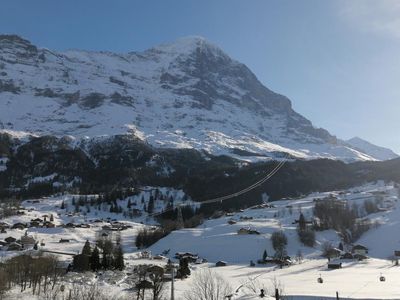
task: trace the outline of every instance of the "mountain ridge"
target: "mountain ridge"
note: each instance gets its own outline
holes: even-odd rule
[[[394,159],[399,157],[399,155],[392,150],[391,149],[375,145],[359,137],[354,137],[350,139],[345,142],[349,144],[353,147],[363,152],[375,157],[379,160],[389,160]]]
[[[73,50],[58,52],[36,47],[27,40],[15,35],[0,35],[0,129],[11,131],[25,131],[39,135],[71,135],[78,138],[120,134],[132,134],[156,147],[167,148],[189,148],[206,151],[216,155],[224,154],[245,160],[275,159],[285,153],[294,158],[301,159],[328,158],[346,161],[365,160],[379,160],[374,157],[343,143],[324,129],[314,127],[310,121],[294,111],[290,100],[285,96],[275,93],[263,85],[245,65],[232,59],[220,48],[200,37],[183,38],[174,43],[166,43],[141,52],[120,53]]]

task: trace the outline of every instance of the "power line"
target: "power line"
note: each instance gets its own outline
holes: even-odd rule
[[[272,177],[285,165],[288,160],[289,154],[287,154],[284,158],[284,159],[280,161],[274,169],[272,170],[265,176],[260,180],[249,186],[241,190],[234,193],[223,196],[218,197],[209,199],[204,201],[201,201],[200,204],[207,204],[225,201],[247,193],[256,188],[264,183]],[[171,208],[158,213],[149,214],[149,217],[150,216],[154,217],[162,214],[166,212],[174,210],[176,207],[175,208]],[[185,206],[187,205],[182,203],[177,206]]]

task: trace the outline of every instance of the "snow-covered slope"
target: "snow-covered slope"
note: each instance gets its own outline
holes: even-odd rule
[[[315,128],[311,122],[293,110],[289,99],[273,92],[261,84],[253,73],[244,65],[232,59],[216,46],[199,37],[184,38],[170,44],[163,45],[138,53],[119,54],[107,52],[92,52],[76,50],[60,52],[37,48],[28,41],[13,35],[0,35],[0,130],[29,132],[34,134],[71,135],[77,137],[121,134],[126,133],[133,134],[158,147],[187,148],[202,149],[214,154],[226,154],[243,158],[275,158],[285,152],[296,158],[309,159],[323,157],[347,161],[358,160],[375,160],[373,157],[339,141],[326,130]]]
[[[354,138],[347,140],[346,143],[350,145],[352,147],[356,149],[373,157],[378,160],[387,160],[394,159],[399,157],[399,155],[394,152],[390,149],[378,146],[371,143],[358,137],[354,137]]]
[[[316,248],[305,247],[298,239],[296,221],[301,211],[307,220],[311,220],[314,216],[313,210],[315,205],[315,200],[333,196],[347,202],[349,206],[357,204],[362,211],[365,201],[375,201],[376,197],[382,197],[381,212],[371,214],[365,217],[380,225],[379,227],[371,229],[363,235],[359,241],[370,249],[371,257],[384,259],[392,255],[394,250],[400,249],[400,241],[392,238],[399,229],[400,224],[398,220],[400,215],[398,199],[398,189],[392,184],[386,184],[381,181],[345,191],[336,191],[312,194],[302,199],[273,201],[273,208],[249,209],[221,218],[208,220],[201,226],[192,229],[188,228],[173,232],[150,248],[153,252],[158,253],[166,249],[171,249],[171,253],[182,252],[186,251],[198,254],[214,262],[221,260],[234,264],[247,263],[251,260],[259,259],[265,249],[272,256],[274,252],[270,238],[272,233],[280,230],[284,231],[288,239],[287,250],[288,255],[294,257],[299,250],[308,258],[314,258],[320,256],[320,252],[315,250],[320,249],[324,242],[330,242],[336,247],[341,240],[337,232],[330,230],[316,232]],[[261,235],[237,235],[239,228],[250,228],[258,231]],[[228,224],[229,220],[234,220],[236,224]],[[215,249],[226,249],[220,252]]]
[[[32,227],[26,230],[10,229],[5,233],[0,233],[0,241],[10,236],[19,239],[26,233],[36,240],[45,242],[45,246],[38,246],[42,250],[70,253],[79,253],[87,239],[93,246],[99,234],[106,233],[112,238],[120,237],[124,252],[126,268],[125,272],[109,272],[76,274],[72,273],[63,278],[67,281],[72,276],[85,282],[97,282],[99,286],[116,295],[133,295],[129,286],[133,268],[138,265],[151,264],[165,266],[168,258],[174,260],[175,253],[189,251],[207,259],[209,263],[190,264],[192,275],[187,279],[175,281],[176,299],[181,299],[199,272],[208,270],[221,276],[237,291],[232,299],[237,300],[261,299],[257,296],[261,288],[266,289],[268,295],[274,295],[275,284],[279,283],[288,299],[332,299],[337,290],[343,299],[399,299],[400,285],[399,269],[388,258],[392,256],[395,250],[400,249],[400,242],[396,237],[400,229],[400,213],[399,190],[396,183],[375,182],[347,190],[311,194],[300,199],[282,200],[269,203],[272,207],[249,209],[215,219],[207,220],[197,228],[176,230],[147,249],[154,255],[166,253],[167,258],[150,260],[141,258],[141,250],[134,247],[134,241],[138,232],[145,227],[150,228],[154,223],[153,218],[146,218],[147,214],[131,217],[121,213],[111,213],[106,202],[99,208],[95,201],[94,206],[82,205],[77,212],[72,202],[72,195],[62,195],[46,198],[26,200],[21,205],[26,208],[25,214],[8,217],[2,220],[10,225],[20,222],[25,223],[37,218],[53,215],[55,225],[71,223],[78,224],[89,224],[91,227],[72,227],[38,228]],[[316,246],[307,248],[299,242],[295,223],[301,211],[307,220],[311,220],[316,199],[334,196],[352,206],[357,204],[361,210],[364,202],[379,199],[380,211],[365,216],[378,225],[366,232],[354,243],[363,245],[369,248],[368,259],[362,261],[347,259],[342,259],[343,268],[335,270],[327,268],[327,260],[321,257],[323,242],[329,242],[336,246],[341,240],[339,234],[332,230],[316,231]],[[293,259],[300,250],[304,256],[302,262],[295,262],[292,266],[280,268],[274,264],[257,264],[249,267],[250,259],[256,263],[266,249],[270,257],[275,253],[271,243],[271,233],[280,229],[288,236],[287,252]],[[176,205],[185,201],[183,191],[157,187],[147,187],[142,193],[117,201],[118,205],[125,209],[129,200],[142,212],[141,197],[147,204],[151,195],[155,196],[155,188],[164,196],[171,195],[177,199]],[[129,226],[125,230],[114,232],[105,230],[103,226],[111,226],[115,222]],[[259,231],[260,235],[241,235],[237,233],[239,228],[249,228]],[[0,246],[0,255],[5,258],[24,252],[4,251]],[[225,267],[215,267],[215,261],[224,260],[229,264]],[[71,262],[71,256],[61,254],[60,259]],[[163,202],[160,198],[155,208],[162,208]],[[69,239],[70,243],[59,243],[60,238]],[[378,280],[382,274],[386,279],[385,283]],[[316,282],[319,277],[323,277],[323,284]],[[168,294],[170,285],[166,283],[167,287],[164,294]],[[27,299],[18,294],[14,299]],[[228,222],[233,220],[238,223],[230,225]],[[97,195],[88,195],[89,203],[91,198]],[[63,201],[66,209],[61,209]],[[345,244],[345,249],[351,247]]]

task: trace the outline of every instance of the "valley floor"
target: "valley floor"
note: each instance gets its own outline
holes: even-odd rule
[[[148,249],[154,255],[169,251],[168,257],[172,258],[176,252],[193,252],[210,262],[191,266],[192,275],[188,279],[176,281],[176,299],[184,299],[184,295],[197,273],[204,269],[209,269],[223,277],[237,293],[232,299],[248,300],[260,298],[247,286],[253,286],[257,291],[264,287],[270,296],[274,293],[274,286],[278,284],[288,299],[335,299],[337,291],[341,299],[400,299],[400,267],[394,266],[389,257],[393,256],[394,250],[400,250],[400,240],[397,235],[400,230],[400,204],[398,200],[398,190],[395,185],[378,182],[349,190],[326,193],[316,193],[300,199],[290,199],[273,202],[273,207],[247,210],[219,218],[207,220],[197,228],[174,231]],[[135,247],[134,243],[137,232],[146,225],[139,223],[154,224],[153,221],[143,216],[137,219],[126,218],[119,214],[92,211],[84,216],[72,215],[60,209],[61,201],[70,201],[70,195],[41,200],[39,203],[25,202],[24,207],[33,209],[24,215],[12,217],[2,220],[12,224],[19,222],[27,222],[44,214],[53,214],[55,225],[65,224],[69,222],[90,224],[90,228],[28,228],[28,234],[45,243],[41,250],[59,251],[75,254],[81,250],[85,241],[95,242],[96,235],[108,221],[94,223],[95,219],[113,218],[131,227],[120,232],[125,254],[126,270],[122,272],[103,272],[102,275],[69,273],[66,280],[70,282],[96,283],[110,294],[110,300],[116,295],[131,295],[128,274],[135,265],[147,263],[165,265],[167,260],[151,260],[139,258],[141,251]],[[307,219],[312,217],[314,200],[323,198],[331,195],[352,203],[361,203],[378,195],[383,197],[384,209],[367,217],[380,225],[364,234],[358,242],[368,247],[370,258],[364,261],[342,260],[343,268],[331,271],[327,267],[327,259],[321,258],[321,245],[327,241],[336,246],[341,241],[334,230],[317,232],[315,248],[304,247],[298,240],[295,221],[301,211]],[[249,266],[251,260],[255,262],[260,259],[265,249],[272,256],[273,250],[270,239],[272,233],[277,230],[283,230],[288,238],[287,254],[294,258],[300,249],[304,257],[303,261],[281,269],[274,265],[263,265]],[[14,229],[0,235],[0,241],[9,236],[20,238],[26,231]],[[31,293],[21,294],[14,290],[8,295],[8,299],[33,299]],[[239,228],[250,228],[258,231],[260,235],[237,235]],[[21,252],[0,250],[2,260]],[[226,267],[215,267],[215,263],[221,260],[228,262]],[[61,260],[71,261],[71,256],[59,255]],[[61,238],[69,239],[70,243],[58,243]],[[166,297],[169,293],[170,283],[166,283]],[[386,282],[379,281],[380,276],[385,276]],[[323,283],[316,282],[321,275]],[[230,219],[237,223],[229,225]]]

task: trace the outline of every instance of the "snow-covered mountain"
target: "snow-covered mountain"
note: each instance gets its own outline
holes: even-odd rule
[[[139,53],[134,52],[122,54],[107,52],[94,52],[75,50],[57,52],[36,47],[26,40],[14,35],[0,35],[0,129],[10,132],[19,131],[28,132],[38,135],[71,135],[78,138],[120,134],[133,134],[157,147],[202,149],[216,155],[226,154],[244,159],[280,158],[284,152],[296,158],[307,159],[323,157],[347,161],[360,160],[376,160],[383,159],[342,142],[325,130],[314,127],[311,122],[293,110],[289,99],[266,88],[246,66],[232,59],[220,49],[202,38],[196,37],[183,38],[173,43],[161,45]]]
[[[387,160],[394,159],[399,157],[399,155],[394,152],[390,149],[378,146],[358,137],[354,137],[354,138],[347,140],[346,143],[350,145],[352,147],[377,159],[378,160]]]

